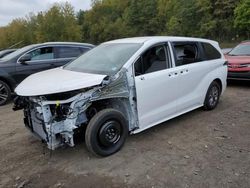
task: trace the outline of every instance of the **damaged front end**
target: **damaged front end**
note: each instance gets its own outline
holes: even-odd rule
[[[135,90],[130,85],[125,71],[122,71],[117,77],[112,79],[108,77],[104,78],[101,84],[84,89],[55,94],[27,97],[29,96],[18,96],[14,101],[14,105],[13,110],[19,110],[23,109],[24,115],[24,123],[26,127],[30,129],[32,133],[42,140],[47,144],[48,148],[53,150],[65,144],[66,144],[72,147],[75,145],[74,140],[74,133],[79,129],[87,125],[90,120],[97,112],[99,108],[106,108],[107,106],[118,109],[120,111],[126,116],[129,121],[129,131],[138,128],[138,122],[136,114]]]
[[[52,100],[55,96],[50,95],[46,96],[28,97],[17,97],[15,100],[13,110],[18,110],[23,109],[24,113],[24,122],[25,126],[31,130],[31,132],[47,143],[49,149],[53,150],[62,145],[67,144],[73,147],[74,143],[73,134],[74,136],[74,130],[78,128],[83,124],[87,123],[86,109],[90,106],[91,102],[89,100],[95,89],[92,89],[86,92],[82,92],[74,96],[67,99],[61,100]],[[60,94],[60,97],[66,98],[67,94]]]

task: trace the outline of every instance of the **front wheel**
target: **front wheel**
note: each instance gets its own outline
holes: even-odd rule
[[[221,89],[219,84],[215,81],[213,81],[210,85],[208,89],[204,103],[204,109],[207,110],[213,110],[217,105],[218,104],[221,92]]]
[[[103,156],[108,156],[119,151],[125,142],[126,138],[128,134],[128,126],[127,121],[123,114],[119,111],[114,109],[104,109],[106,110],[102,110],[95,115],[90,121],[87,127],[85,135],[85,139],[86,145],[89,151],[96,155]]]
[[[0,80],[0,106],[4,105],[10,100],[11,96],[11,91],[8,85],[4,82]]]

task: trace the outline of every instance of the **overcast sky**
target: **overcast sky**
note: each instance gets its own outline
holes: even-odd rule
[[[37,12],[46,10],[50,8],[55,2],[66,2],[67,0],[0,0],[0,26],[4,26],[11,22],[12,19],[26,16],[27,15],[31,12],[37,13]],[[80,9],[85,10],[90,8],[91,0],[68,0],[68,2],[73,5],[76,11]]]

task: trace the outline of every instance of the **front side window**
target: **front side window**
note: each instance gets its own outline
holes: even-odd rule
[[[143,53],[137,61],[135,62],[134,67],[135,76],[141,75],[158,71],[163,70],[167,68],[169,68],[169,59],[167,54],[168,50],[166,49],[165,45],[160,45],[152,48]]]
[[[64,69],[69,70],[81,72],[92,73],[97,74],[112,75],[116,74],[122,67],[132,56],[142,45],[143,44],[137,43],[104,43],[87,52],[69,64],[64,67]]]
[[[51,47],[42,47],[44,48],[39,48],[32,51],[27,54],[30,54],[31,56],[31,61],[42,60],[54,59],[54,57],[53,48]]]
[[[188,42],[187,43],[183,42],[175,42],[177,43],[173,43],[173,48],[175,55],[176,62],[176,66],[180,66],[193,63],[200,61],[200,60],[198,52],[198,48],[196,43]]]

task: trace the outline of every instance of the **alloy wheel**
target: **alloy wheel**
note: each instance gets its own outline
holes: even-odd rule
[[[4,87],[4,85],[0,83],[0,104],[5,103],[8,98],[8,89],[7,89],[5,85]]]
[[[219,97],[219,90],[217,86],[213,86],[211,89],[209,96],[209,102],[210,106],[215,106],[217,104]]]

